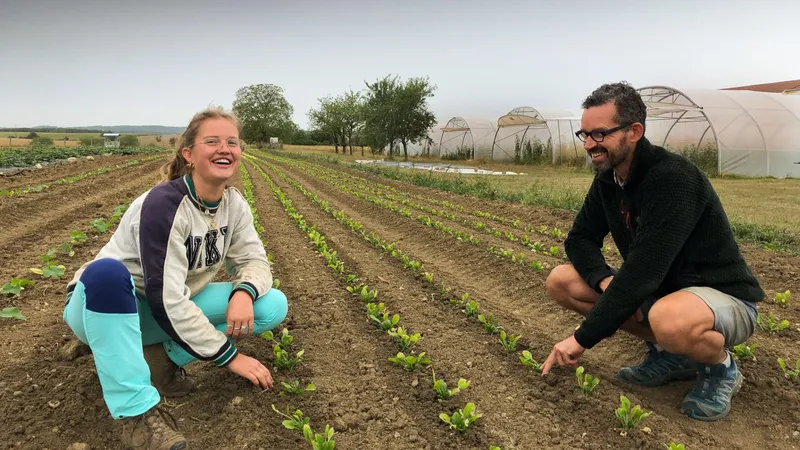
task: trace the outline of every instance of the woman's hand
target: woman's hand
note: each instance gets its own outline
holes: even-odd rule
[[[228,364],[227,368],[232,372],[251,381],[254,385],[264,389],[270,389],[273,384],[273,379],[268,369],[257,360],[238,352],[236,357]]]
[[[253,334],[254,330],[254,318],[253,303],[249,294],[244,291],[236,291],[230,301],[227,308],[226,315],[227,328],[226,329],[226,336],[239,340],[247,335]]]

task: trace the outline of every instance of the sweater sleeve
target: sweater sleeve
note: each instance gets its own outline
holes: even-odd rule
[[[599,285],[600,281],[614,274],[606,262],[601,250],[604,238],[609,233],[609,228],[599,193],[599,181],[595,180],[589,190],[582,206],[565,241],[565,252],[576,270],[583,280],[593,289],[600,293]]]
[[[237,290],[243,290],[249,294],[254,302],[271,288],[273,283],[273,278],[263,243],[255,228],[253,216],[246,201],[238,191],[234,191],[231,196],[234,201],[236,220],[232,231],[229,236],[231,243],[226,256],[226,271],[234,277],[232,296]]]
[[[143,202],[138,233],[140,258],[142,264],[145,294],[154,318],[161,328],[179,345],[195,358],[213,362],[218,366],[226,366],[237,355],[237,350],[228,340],[225,334],[215,328],[201,310],[190,298],[191,292],[186,284],[188,261],[185,241],[190,238],[190,221],[179,211],[184,197],[180,192],[163,189],[155,189]]]
[[[575,334],[576,341],[585,348],[591,348],[602,340],[614,334],[625,321],[634,314],[646,298],[654,294],[664,279],[675,258],[682,250],[686,241],[692,233],[706,205],[708,194],[703,177],[694,174],[661,171],[653,173],[640,187],[643,195],[637,232],[626,259],[614,279],[587,316]]]

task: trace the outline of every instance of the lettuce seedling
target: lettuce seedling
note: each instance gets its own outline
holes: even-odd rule
[[[470,386],[470,382],[462,378],[459,379],[457,383],[457,387],[448,390],[446,382],[442,379],[437,379],[434,372],[433,374],[433,379],[434,383],[433,388],[436,393],[438,398],[445,400],[449,399],[461,391],[466,389]]]
[[[534,371],[541,372],[541,368],[542,364],[537,362],[533,358],[531,353],[527,350],[523,350],[520,359],[521,362],[524,366],[532,368]]]
[[[427,357],[425,352],[420,353],[418,356],[408,355],[408,356],[401,352],[398,352],[396,357],[388,358],[389,361],[402,366],[407,371],[414,371],[417,367],[421,366],[426,367],[431,364],[430,358]]]
[[[489,447],[489,450],[503,450],[499,447],[497,446],[493,446],[493,445]]]
[[[483,326],[486,332],[490,334],[496,334],[500,331],[502,327],[498,323],[496,319],[492,314],[487,318],[482,314],[478,316],[478,320]]]
[[[746,358],[752,358],[755,362],[756,358],[754,354],[754,350],[758,347],[757,343],[750,346],[745,343],[742,343],[733,347],[734,356],[738,359],[742,360]]]
[[[325,430],[324,434],[317,433],[313,433],[309,424],[305,424],[303,427],[304,438],[312,444],[312,450],[334,450],[335,446],[335,440],[333,442],[334,428],[327,424]]]
[[[783,371],[786,378],[795,381],[800,381],[800,359],[796,360],[795,369],[790,369],[786,362],[782,358],[778,358],[778,363]]]
[[[383,303],[376,304],[374,303],[368,303],[366,306],[368,316],[373,320],[380,323],[382,315],[386,313],[385,304]]]
[[[16,278],[7,282],[0,287],[0,294],[9,295],[19,297],[21,293],[25,288],[30,287],[35,285],[35,282],[24,278]]]
[[[764,320],[761,313],[758,313],[757,318],[757,323],[762,331],[772,333],[778,333],[782,331],[790,326],[790,322],[784,319],[778,323],[778,319],[775,318],[774,313],[770,312],[770,314],[767,320]]]
[[[359,280],[358,279],[357,276],[353,274],[348,274],[345,282],[349,284]],[[351,293],[354,292],[349,290],[350,286],[348,286],[348,291],[350,291]]]
[[[433,274],[429,272],[425,272],[424,274],[425,278],[428,283],[432,283],[433,281]]]
[[[678,444],[674,442],[669,443],[671,444],[666,444],[665,447],[668,450],[685,450],[685,445],[683,444]]]
[[[554,227],[551,233],[552,236],[557,239],[560,239],[566,235],[559,229],[560,228]]]
[[[273,280],[273,283],[272,288],[278,289],[280,286],[280,280],[276,278],[276,279]]]
[[[412,335],[407,334],[406,330],[402,327],[399,327],[395,329],[388,330],[389,335],[398,339],[399,345],[402,350],[405,350],[417,343],[421,340],[421,333],[415,333]]]
[[[290,382],[281,382],[283,388],[283,392],[281,392],[281,395],[285,394],[292,395],[298,395],[302,394],[306,392],[312,392],[316,390],[316,386],[312,383],[307,384],[305,387],[301,387],[299,380],[295,380]]]
[[[291,346],[293,342],[294,336],[291,335],[288,328],[283,328],[280,341],[276,341],[274,338],[274,334],[271,330],[264,333],[261,336],[266,339],[272,341],[283,349],[288,351]]]
[[[652,413],[650,412],[645,412],[638,404],[632,408],[630,401],[626,396],[622,395],[620,397],[620,407],[615,410],[615,415],[621,423],[624,429],[632,429],[637,428],[642,421]]]
[[[516,352],[516,344],[521,336],[519,335],[507,335],[505,330],[500,330],[499,341],[507,351],[512,352]]]
[[[538,271],[543,271],[544,269],[544,267],[541,261],[535,260],[537,261],[533,261],[528,265],[532,268]]]
[[[300,350],[300,351],[296,353],[295,357],[291,357],[289,353],[285,350],[281,348],[279,344],[274,345],[274,352],[275,358],[274,365],[277,370],[289,370],[293,368],[302,361],[302,357],[304,353],[304,350]]]
[[[94,219],[91,223],[92,226],[98,233],[103,234],[107,232],[111,224],[104,219],[103,218]]]
[[[363,286],[360,292],[360,296],[362,301],[366,303],[372,303],[377,297],[378,293],[378,289],[368,290],[367,286]]]
[[[470,402],[462,409],[457,410],[451,415],[444,413],[440,413],[440,419],[449,425],[451,429],[456,429],[463,432],[467,429],[482,416],[482,415],[475,412],[475,404]]]
[[[545,246],[541,243],[537,241],[532,244],[531,247],[534,251],[540,252],[544,252],[545,248]]]
[[[791,296],[791,292],[788,290],[784,291],[786,292],[781,293],[777,293],[773,301],[782,307],[786,307]]]
[[[582,390],[585,395],[590,395],[595,387],[600,383],[600,378],[584,373],[584,369],[583,366],[579,366],[576,370],[576,376],[578,383],[579,388]]]
[[[390,317],[388,312],[384,312],[381,318],[371,317],[371,318],[376,321],[378,325],[381,330],[387,332],[393,329],[400,319],[400,314],[394,314],[394,316]]]
[[[0,310],[0,318],[10,318],[20,320],[27,320],[27,317],[23,315],[18,307],[7,307]]]
[[[465,313],[468,317],[472,317],[476,315],[478,308],[479,305],[477,301],[472,300],[474,301],[469,301],[465,306]]]
[[[554,246],[550,248],[550,255],[554,257],[558,257],[559,255],[559,248],[556,246]]]
[[[290,415],[288,413],[284,413],[280,411],[272,404],[272,409],[278,414],[286,418],[282,423],[285,428],[291,430],[301,430],[310,422],[310,418],[304,417],[302,411],[298,409],[294,414]]]

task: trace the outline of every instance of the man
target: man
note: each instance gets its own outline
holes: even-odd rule
[[[732,396],[740,389],[743,378],[727,349],[745,341],[755,330],[757,313],[756,304],[766,296],[742,256],[719,199],[706,176],[686,158],[651,144],[644,136],[646,108],[638,93],[627,83],[603,85],[584,100],[581,129],[578,133],[597,173],[566,240],[565,249],[572,264],[556,267],[547,278],[547,289],[558,303],[586,317],[571,337],[555,345],[541,372],[546,375],[554,364],[576,368],[583,352],[616,332],[620,328],[648,342],[648,355],[640,365],[620,369],[617,379],[642,386],[659,386],[675,379],[697,378],[697,383],[683,401],[682,411],[696,420],[713,421],[728,415]],[[610,231],[624,261],[618,271],[607,265],[601,251],[602,241]]]

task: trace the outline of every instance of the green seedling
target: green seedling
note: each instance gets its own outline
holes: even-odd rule
[[[386,312],[379,318],[373,317],[371,316],[372,319],[377,322],[378,325],[381,330],[387,332],[391,330],[396,326],[400,319],[400,314],[395,314],[390,317],[388,312]]]
[[[541,261],[535,260],[537,261],[533,261],[529,264],[531,268],[532,268],[538,271],[543,271],[544,269],[544,267]]]
[[[531,247],[534,251],[540,252],[544,252],[545,248],[545,246],[541,243],[537,241],[532,244]]]
[[[49,249],[45,254],[41,255],[40,255],[39,259],[46,264],[57,259],[58,251],[58,249]]]
[[[425,278],[428,283],[432,283],[433,281],[433,274],[429,272],[425,272],[424,274]]]
[[[512,352],[516,352],[516,344],[521,336],[519,335],[507,335],[505,330],[500,330],[499,341],[507,351]]]
[[[600,382],[600,378],[587,374],[585,374],[583,366],[579,366],[576,370],[576,376],[578,383],[579,387],[585,395],[590,395],[594,389]]]
[[[458,380],[456,387],[452,389],[448,389],[446,382],[442,379],[437,379],[434,372],[433,375],[433,379],[434,383],[433,388],[436,393],[438,398],[445,400],[449,399],[458,393],[468,388],[470,384],[470,382],[462,378]]]
[[[756,343],[751,346],[746,344],[747,343],[743,343],[733,347],[733,351],[734,355],[737,359],[742,360],[746,358],[750,358],[755,361],[756,359],[754,354],[754,350],[759,346]]]
[[[265,339],[273,341],[277,345],[278,345],[283,349],[288,351],[291,346],[293,342],[294,336],[291,335],[288,328],[283,328],[280,341],[275,340],[273,332],[271,330],[266,332],[261,335]]]
[[[622,395],[620,397],[620,406],[615,411],[615,415],[621,423],[624,429],[634,429],[638,427],[641,422],[651,414],[651,412],[646,412],[638,405],[631,407],[631,402],[626,396]]]
[[[552,246],[554,247],[551,247],[549,252],[551,256],[556,257],[560,256],[559,255],[560,250],[559,249],[557,246]]]
[[[671,444],[666,444],[665,447],[668,450],[685,450],[685,445],[683,444],[678,444],[674,442],[669,443]]]
[[[791,296],[791,292],[788,290],[784,291],[786,292],[781,293],[777,293],[773,301],[782,307],[786,307]]]
[[[76,254],[73,248],[73,243],[71,242],[64,242],[59,245],[58,250],[61,253],[66,254],[70,257],[72,257]]]
[[[479,321],[483,326],[485,331],[490,334],[497,334],[502,328],[498,323],[495,317],[491,314],[488,318],[481,314],[477,316]]]
[[[307,384],[305,387],[301,386],[299,380],[295,380],[290,382],[281,382],[284,391],[280,394],[296,395],[300,395],[306,392],[312,392],[316,390],[316,386],[312,383]]]
[[[335,432],[334,428],[327,424],[326,425],[324,434],[317,433],[313,433],[309,424],[303,425],[304,438],[312,444],[312,450],[334,450],[335,446],[335,441],[332,439]]]
[[[492,445],[492,446],[489,447],[489,450],[503,450],[500,447]]]
[[[275,279],[274,278],[272,287],[276,289],[278,289],[279,288],[281,283],[279,279]]]
[[[476,315],[477,314],[478,306],[479,306],[478,302],[474,301],[469,301],[465,306],[465,313],[468,317],[472,317]]]
[[[790,326],[790,322],[784,319],[778,323],[778,319],[775,318],[774,313],[770,312],[768,319],[764,320],[762,314],[758,312],[757,319],[757,323],[762,331],[770,333],[778,333],[782,331]]]
[[[348,274],[346,279],[346,283],[349,284],[354,282],[359,280],[358,279],[357,276],[353,274]],[[353,291],[350,291],[350,286],[348,286],[348,292],[349,290],[352,294]]]
[[[541,372],[541,368],[542,364],[533,359],[532,354],[527,350],[523,350],[520,359],[521,362],[524,366],[532,368],[534,371]]]
[[[555,227],[554,227],[551,233],[551,234],[554,238],[559,239],[563,238],[565,235],[559,228]]]
[[[298,409],[294,414],[290,415],[288,413],[284,413],[278,410],[273,403],[272,408],[277,414],[287,418],[281,422],[285,428],[291,430],[301,430],[310,422],[310,418],[304,417],[302,411]]]
[[[368,316],[373,320],[380,323],[382,315],[386,313],[385,304],[383,303],[376,304],[374,303],[368,303],[366,306]]]
[[[59,265],[57,261],[49,261],[41,268],[32,268],[29,270],[33,273],[40,275],[45,278],[60,279],[64,274],[67,268],[63,265]]]
[[[304,350],[301,350],[296,353],[295,357],[291,357],[289,353],[285,350],[277,343],[274,347],[274,352],[275,358],[274,365],[277,370],[289,370],[293,368],[302,361],[302,357],[304,353]]]
[[[92,226],[98,233],[103,234],[107,232],[111,224],[106,221],[106,220],[102,218],[94,219],[91,223]]]
[[[782,358],[778,358],[778,363],[783,371],[786,378],[795,381],[800,381],[800,359],[797,360],[794,369],[790,369],[786,362]]]
[[[25,288],[30,287],[35,285],[35,282],[24,278],[17,278],[9,281],[4,284],[0,288],[0,294],[9,295],[19,297],[21,293]]]
[[[389,361],[402,366],[407,371],[414,371],[418,367],[427,367],[431,363],[430,359],[426,355],[424,351],[417,356],[411,355],[406,355],[402,352],[398,352],[396,357],[388,358]]]
[[[444,413],[440,413],[440,419],[449,425],[451,429],[455,429],[462,432],[469,428],[472,424],[478,420],[482,415],[475,412],[475,404],[470,402],[462,409],[456,411],[451,415]]]
[[[389,335],[398,339],[399,345],[402,350],[405,350],[419,342],[421,339],[420,333],[415,333],[412,335],[407,334],[407,333],[403,327],[399,327],[395,329],[387,330]]]
[[[449,289],[446,287],[444,282],[442,282],[440,288],[440,293],[443,297],[444,296],[449,292]]]
[[[0,312],[0,318],[10,318],[20,320],[27,320],[27,317],[23,315],[18,307],[5,307]]]
[[[351,285],[346,287],[347,291],[351,293],[351,294],[358,295],[362,290],[368,286],[363,283],[359,283],[358,285]]]

